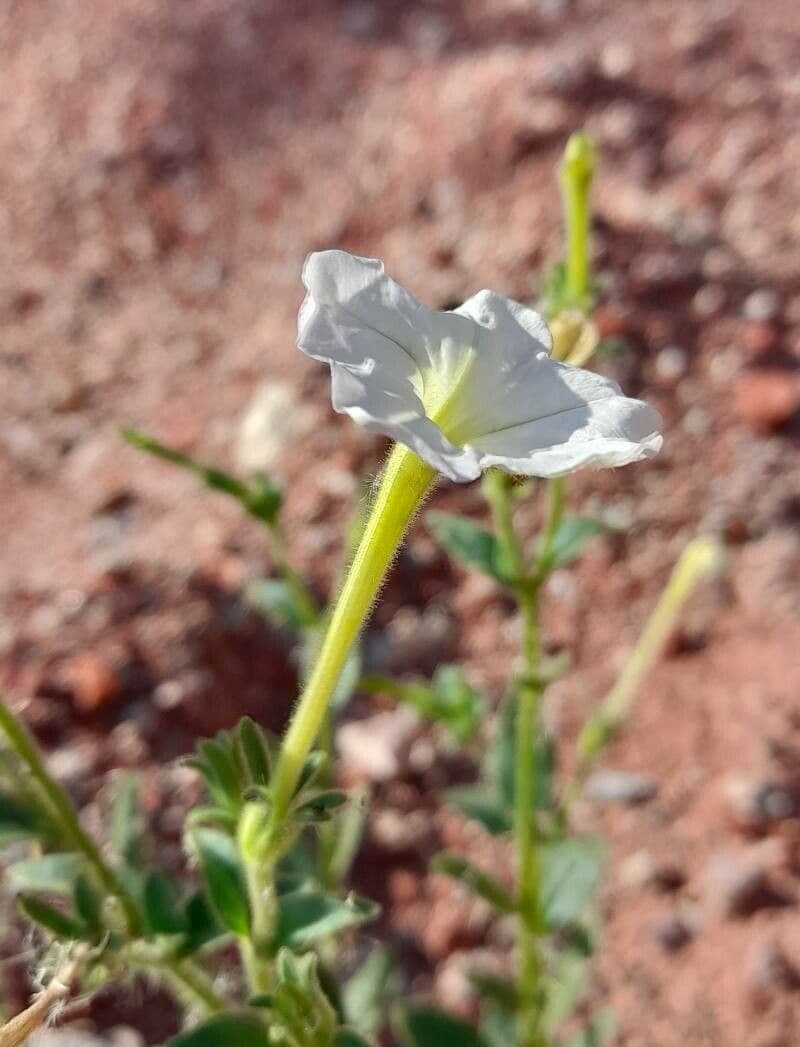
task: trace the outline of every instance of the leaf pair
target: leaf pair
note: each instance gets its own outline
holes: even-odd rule
[[[416,679],[409,681],[397,681],[383,676],[368,676],[361,679],[359,688],[371,693],[382,693],[408,705],[425,718],[440,723],[451,733],[458,744],[464,745],[473,738],[485,716],[486,704],[484,697],[471,685],[462,669],[456,665],[447,664],[439,666],[431,680]]]

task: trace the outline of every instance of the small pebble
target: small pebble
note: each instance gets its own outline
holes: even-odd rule
[[[745,832],[756,833],[764,833],[776,822],[790,818],[797,813],[797,802],[792,793],[777,783],[735,775],[729,778],[725,784],[725,794],[729,810],[737,826]]]
[[[743,304],[742,314],[749,320],[759,322],[769,321],[775,319],[779,312],[781,303],[777,292],[772,289],[765,288],[754,291],[748,295]]]
[[[707,889],[709,900],[719,911],[723,917],[730,918],[746,917],[763,908],[774,906],[780,902],[780,897],[770,885],[764,869],[758,865],[747,863],[722,853],[713,859],[708,870]]]
[[[390,711],[378,713],[361,720],[352,721],[343,725],[337,733],[337,741],[341,762],[341,772],[346,781],[389,781],[398,777],[407,764],[410,746],[419,722],[415,713],[407,707],[401,706]]]
[[[668,383],[675,383],[686,374],[688,367],[688,355],[685,349],[678,346],[673,345],[666,347],[659,352],[655,362],[655,370],[659,379]]]
[[[693,931],[685,920],[676,915],[671,915],[659,921],[653,929],[653,934],[656,941],[665,952],[676,952],[688,944],[693,939]]]
[[[616,804],[633,806],[645,803],[654,799],[658,792],[658,782],[652,777],[645,774],[608,770],[593,773],[586,782],[584,793],[587,799],[596,803]]]
[[[735,388],[734,405],[739,418],[755,435],[767,435],[778,430],[790,420],[800,407],[800,378],[790,370],[774,368],[769,370],[754,371],[740,377]]]

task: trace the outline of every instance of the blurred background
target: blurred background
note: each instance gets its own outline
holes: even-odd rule
[[[585,127],[601,155],[595,194],[595,259],[603,297],[596,321],[614,349],[598,365],[664,413],[666,442],[658,460],[615,473],[579,475],[569,489],[575,505],[612,509],[626,533],[595,543],[577,569],[555,575],[544,610],[547,648],[571,653],[574,668],[549,692],[547,718],[558,739],[568,739],[614,678],[686,541],[700,531],[721,534],[729,545],[729,574],[697,597],[607,762],[651,779],[650,800],[634,807],[624,796],[586,811],[586,824],[611,835],[605,934],[594,992],[613,1006],[625,1045],[780,1045],[797,1043],[800,1012],[800,374],[800,8],[787,0],[279,0],[0,0],[0,650],[3,684],[93,821],[106,771],[137,767],[166,861],[179,861],[181,813],[196,799],[192,774],[173,763],[198,734],[231,725],[245,711],[278,730],[297,689],[291,642],[244,604],[242,586],[273,569],[257,526],[191,480],[123,445],[117,427],[132,423],[196,456],[242,470],[264,467],[286,484],[285,522],[295,563],[323,600],[340,559],[343,529],[364,477],[378,470],[386,445],[331,412],[327,373],[292,347],[305,253],[332,245],[383,259],[390,273],[433,307],[450,308],[483,286],[531,302],[543,272],[563,251],[556,166],[570,131]],[[469,1015],[468,953],[506,954],[511,944],[466,895],[426,873],[427,857],[443,845],[482,846],[435,798],[449,776],[423,727],[363,699],[342,757],[344,778],[376,781],[375,810],[358,875],[386,909],[375,933],[401,943],[414,990],[433,991],[443,1005]],[[476,684],[498,698],[519,636],[512,606],[480,577],[451,566],[419,523],[365,638],[379,671],[428,673],[443,660],[463,660]],[[154,1043],[171,1030],[168,1001],[155,1008],[143,987],[138,995],[105,995],[90,1008],[87,1028],[132,1027],[124,1044]],[[2,934],[4,998],[13,1010],[31,988],[20,932],[10,923]],[[436,506],[479,513],[479,489],[442,484]]]

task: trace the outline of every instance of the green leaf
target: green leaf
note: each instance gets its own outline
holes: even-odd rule
[[[227,830],[231,833],[235,832],[238,822],[238,816],[231,811],[219,807],[209,806],[202,806],[190,810],[186,816],[184,825],[185,829],[189,830],[202,825],[212,824]]]
[[[74,900],[75,910],[85,926],[86,930],[93,935],[98,935],[103,931],[102,920],[102,898],[85,874],[80,873],[74,883]]]
[[[250,606],[278,627],[299,631],[306,625],[304,612],[298,605],[291,587],[283,579],[264,579],[249,583],[245,590],[245,599]]]
[[[27,839],[47,839],[52,833],[53,827],[44,813],[31,804],[27,804],[7,794],[0,794],[0,845]]]
[[[40,891],[56,894],[72,894],[77,877],[85,869],[85,861],[83,855],[75,853],[62,854],[54,853],[35,858],[27,859],[15,863],[8,867],[7,872],[8,884],[14,892],[29,891]]]
[[[350,1029],[342,1028],[337,1031],[332,1042],[331,1047],[370,1047],[369,1042],[356,1032]]]
[[[507,810],[490,796],[487,796],[487,787],[480,785],[453,787],[445,792],[445,801],[456,807],[467,817],[479,823],[492,835],[501,835],[511,830],[512,824]]]
[[[230,473],[197,460],[157,440],[151,436],[132,427],[121,428],[121,435],[127,442],[141,450],[193,474],[209,489],[226,494],[240,503],[250,515],[269,526],[274,524],[281,506],[281,488],[263,472],[256,473],[249,484],[244,483]]]
[[[204,892],[200,891],[190,897],[184,909],[184,917],[187,929],[186,938],[179,950],[180,956],[187,956],[225,934],[225,930],[219,921]]]
[[[470,890],[484,899],[498,911],[508,913],[517,911],[514,899],[504,885],[487,873],[475,866],[462,856],[453,852],[444,851],[435,856],[431,864],[432,871],[446,875],[461,882]]]
[[[388,984],[393,970],[393,960],[387,948],[376,947],[369,954],[363,963],[354,973],[343,987],[342,994],[344,1013],[348,1022],[360,1031],[369,1034],[375,1033],[381,1025],[384,1001],[386,997]]]
[[[182,908],[178,886],[168,877],[157,871],[152,871],[147,878],[144,890],[144,907],[149,929],[152,933],[169,935],[185,933],[188,928],[186,915]]]
[[[571,1015],[584,990],[589,972],[588,957],[570,949],[558,956],[557,963],[548,989],[546,1006],[544,1012],[543,1021],[546,1029],[554,1034],[563,1022]]]
[[[120,860],[133,868],[140,867],[144,859],[144,828],[139,805],[139,781],[136,775],[130,772],[123,772],[114,776],[112,783],[113,795],[109,819],[109,834],[112,847]]]
[[[297,796],[328,768],[328,759],[325,753],[320,750],[315,750],[309,754],[304,763],[300,773],[294,795]]]
[[[77,940],[83,937],[84,929],[81,923],[47,903],[36,897],[27,895],[21,895],[18,901],[19,907],[25,917],[35,923],[43,927],[57,937],[72,940]]]
[[[339,790],[329,790],[305,796],[304,802],[295,809],[293,816],[302,821],[324,821],[330,819],[330,812],[336,810],[345,804],[348,799],[347,793]]]
[[[323,938],[376,918],[380,910],[378,905],[368,900],[354,895],[341,899],[315,892],[296,891],[279,897],[273,946],[276,950],[283,946],[296,949],[306,947]]]
[[[345,882],[357,855],[362,841],[369,809],[370,790],[366,785],[351,790],[350,796],[351,802],[338,814],[333,847],[328,864],[328,873],[331,878],[330,882],[339,883]]]
[[[229,494],[242,501],[248,491],[236,478],[222,470],[204,464],[177,450],[159,441],[150,435],[131,427],[123,427],[120,431],[122,437],[130,444],[143,451],[195,474],[209,487]]]
[[[271,777],[270,754],[265,737],[259,726],[250,717],[242,717],[237,727],[237,736],[243,759],[251,784],[268,786]]]
[[[250,926],[250,909],[244,879],[234,841],[224,833],[212,829],[198,828],[191,833],[191,838],[197,851],[211,905],[225,926],[235,934],[243,936],[248,934]]]
[[[482,572],[505,584],[513,580],[507,565],[501,544],[493,535],[470,520],[451,514],[431,510],[426,516],[426,520],[434,536],[449,555],[465,566]]]
[[[540,849],[540,859],[542,891],[541,895],[542,913],[546,924],[550,929],[561,927],[579,915],[594,895],[599,885],[602,868],[603,845],[599,840],[588,838],[574,838],[547,844]]]
[[[197,750],[201,759],[213,772],[215,780],[219,787],[222,805],[234,811],[238,810],[241,800],[243,785],[239,777],[229,738],[225,732],[220,732],[215,739],[204,739],[198,743]]]
[[[414,708],[419,714],[432,721],[442,723],[454,736],[457,742],[464,744],[473,737],[485,713],[485,700],[469,683],[463,671],[457,665],[441,665],[430,682],[420,679],[408,681],[397,681],[383,676],[368,676],[362,678],[360,688],[370,693],[383,693]]]
[[[261,1019],[253,1015],[224,1015],[212,1018],[200,1025],[168,1041],[167,1047],[269,1047],[270,1042],[266,1028]]]
[[[251,477],[248,492],[243,501],[243,505],[252,516],[268,525],[274,524],[280,511],[282,503],[282,491],[280,485],[262,471],[258,471]]]
[[[402,1016],[402,1030],[405,1034],[404,1038],[409,1047],[487,1047],[486,1041],[472,1026],[433,1007],[425,1006],[408,1006]]]
[[[480,999],[487,1001],[492,1001],[493,1005],[506,1013],[513,1014],[519,1010],[519,994],[517,986],[513,980],[489,972],[478,970],[471,970],[466,973],[469,980],[476,989]]]
[[[481,1031],[490,1047],[509,1047],[517,1042],[517,1019],[515,1013],[510,1013],[496,1006],[489,1005],[485,1008],[486,1013],[481,1025]]]
[[[543,566],[547,572],[567,565],[581,556],[586,546],[591,539],[610,530],[609,526],[601,520],[589,517],[571,516],[565,518],[557,527],[551,541]]]

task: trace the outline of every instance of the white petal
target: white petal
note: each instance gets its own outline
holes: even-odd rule
[[[496,465],[510,472],[543,476],[558,475],[586,465],[609,466],[623,464],[655,454],[661,444],[659,414],[640,402],[623,397],[615,382],[550,360],[551,338],[544,320],[533,310],[485,290],[453,312],[431,312],[384,274],[382,263],[333,250],[309,255],[302,275],[309,293],[300,312],[298,344],[305,353],[331,365],[334,407],[367,428],[405,443],[443,474],[457,481],[474,480],[483,468]]]
[[[453,481],[468,482],[477,478],[481,472],[477,454],[472,448],[454,446],[444,435],[437,425],[425,416],[421,403],[418,410],[402,397],[395,394],[381,382],[372,382],[369,375],[359,374],[341,365],[331,363],[332,400],[335,411],[349,414],[358,424],[370,431],[381,433],[407,445],[432,466]]]
[[[497,466],[510,473],[544,477],[561,475],[583,467],[609,467],[625,465],[655,455],[661,447],[660,414],[644,402],[622,396],[614,383],[591,374],[567,368],[606,384],[597,398],[582,400],[576,393],[572,404],[524,423],[499,430],[475,440],[472,445],[479,453],[481,467]],[[578,386],[586,392],[587,383],[582,376]]]
[[[403,288],[385,274],[383,265],[379,260],[357,257],[337,249],[309,254],[305,262],[302,279],[309,293],[318,305],[327,308],[337,320],[347,320],[349,326],[376,331],[408,352],[418,364],[425,364],[434,314]]]
[[[407,444],[443,474],[456,481],[474,480],[480,474],[475,451],[453,445],[426,415],[421,397],[424,383],[417,357],[426,369],[430,367],[428,348],[432,330],[436,329],[436,348],[448,345],[446,328],[452,325],[445,314],[430,312],[384,274],[382,265],[376,261],[356,258],[336,250],[308,256],[303,277],[309,292],[300,311],[298,326],[298,346],[311,357],[331,363],[334,409],[350,415],[358,424]],[[463,321],[459,317],[454,326],[461,332]]]
[[[488,432],[527,421],[534,417],[532,404],[547,396],[548,391],[542,387],[552,366],[549,356],[552,346],[550,332],[544,320],[536,311],[485,289],[469,299],[457,312],[472,318],[475,326],[472,339],[474,345],[473,358],[449,415],[447,428],[460,442],[469,441]]]
[[[552,337],[545,321],[534,309],[484,288],[461,305],[455,312],[470,318],[482,329],[480,333],[489,352],[501,347],[504,355],[525,357],[532,352],[543,351],[549,355],[552,350]]]

